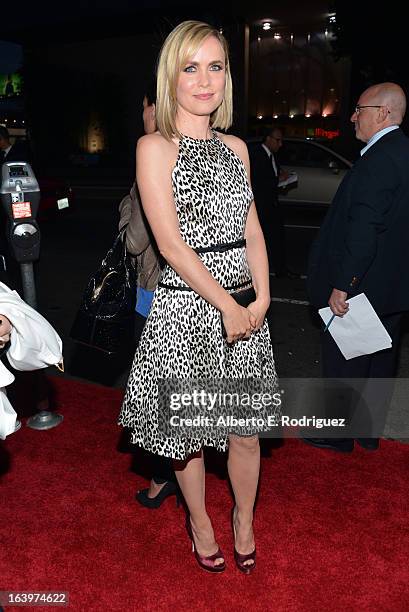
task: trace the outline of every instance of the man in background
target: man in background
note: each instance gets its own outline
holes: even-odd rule
[[[0,125],[0,166],[6,162],[20,162],[25,161],[30,163],[30,157],[29,150],[25,143],[21,141],[17,141],[13,144],[11,144],[9,130],[5,127]]]
[[[365,143],[359,159],[344,178],[337,192],[311,251],[307,280],[311,304],[319,308],[329,305],[333,314],[338,317],[346,315],[349,308],[348,299],[363,292],[371,303],[392,340],[392,348],[346,360],[328,331],[322,334],[323,379],[360,379],[366,383],[360,394],[361,408],[353,406],[346,398],[341,407],[340,417],[350,415],[358,419],[366,407],[371,417],[364,425],[366,434],[361,438],[351,434],[349,438],[310,438],[305,440],[314,446],[346,452],[353,451],[355,439],[364,449],[374,450],[378,448],[378,437],[382,434],[393,389],[402,314],[409,311],[409,172],[409,140],[399,127],[406,112],[406,97],[401,87],[393,83],[381,83],[370,87],[362,93],[351,117],[357,139]],[[370,419],[376,426],[372,433]]]
[[[283,144],[283,137],[281,129],[274,127],[265,133],[262,143],[257,143],[249,147],[249,152],[251,171],[251,180],[255,203],[266,244],[269,261],[270,272],[274,271],[277,278],[299,278],[299,275],[292,272],[288,269],[286,259],[285,233],[283,217],[278,198],[279,181],[284,178],[275,155]]]

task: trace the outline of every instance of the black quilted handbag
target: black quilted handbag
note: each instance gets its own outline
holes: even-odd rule
[[[89,279],[81,305],[78,311],[71,330],[70,335],[73,340],[111,354],[120,352],[133,338],[133,333],[135,316],[136,286],[135,271],[125,245],[125,237],[119,234],[111,248],[103,259],[99,268]]]

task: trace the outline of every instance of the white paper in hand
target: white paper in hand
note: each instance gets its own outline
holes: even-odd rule
[[[298,182],[298,176],[296,172],[292,171],[293,172],[290,172],[286,179],[280,180],[278,183],[278,187],[285,187],[291,184]]]
[[[349,305],[349,311],[343,317],[335,316],[326,333],[330,333],[344,356],[347,360],[359,356],[373,353],[384,349],[391,348],[392,344],[391,338],[379,318],[365,294],[362,293],[347,300]],[[329,322],[333,314],[330,308],[326,307],[318,311],[325,324]]]

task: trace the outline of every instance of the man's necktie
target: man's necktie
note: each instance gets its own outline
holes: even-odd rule
[[[271,153],[270,158],[270,159],[273,169],[275,176],[277,176],[277,168],[273,153]]]

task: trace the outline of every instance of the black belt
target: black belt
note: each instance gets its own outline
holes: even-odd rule
[[[203,247],[193,248],[196,253],[217,252],[224,252],[232,249],[246,247],[246,239],[240,239],[234,242],[222,243],[218,244],[207,247]]]
[[[239,249],[246,246],[246,238],[239,238],[241,239],[234,242],[223,242],[219,244],[213,244],[208,247],[199,247],[193,250],[197,253],[223,253],[232,249]],[[165,283],[158,283],[158,287],[162,287],[164,289],[172,289],[178,291],[194,291],[189,287],[179,287],[176,285],[168,285]],[[232,291],[236,289],[241,289],[241,288],[251,284],[251,278],[250,280],[231,287],[223,287],[227,291]]]
[[[188,291],[193,291],[192,287],[186,286],[178,286],[170,285],[160,282],[158,282],[157,286],[163,288],[171,290]],[[240,289],[242,288],[252,284],[252,280],[250,279],[234,286],[222,287],[227,291]]]
[[[228,243],[221,243],[207,247],[200,247],[192,249],[197,253],[216,252],[224,252],[232,249],[246,247],[246,239],[240,239],[236,241]],[[188,286],[178,286],[170,285],[160,282],[159,282],[157,286],[163,288],[174,290],[189,291],[193,290]],[[251,279],[247,281],[234,286],[224,287],[226,291],[239,289],[248,285],[252,283]]]

